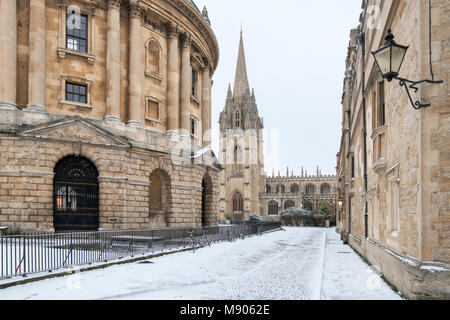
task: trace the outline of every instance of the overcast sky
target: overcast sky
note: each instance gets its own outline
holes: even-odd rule
[[[324,174],[335,174],[336,155],[339,150],[341,127],[341,100],[346,56],[350,30],[358,25],[361,8],[361,0],[276,0],[194,0],[201,11],[206,4],[213,29],[219,42],[220,52],[219,66],[214,75],[213,96],[213,132],[218,135],[219,129],[218,120],[225,103],[228,83],[234,84],[241,22],[243,26],[244,45],[250,86],[255,88],[256,99],[260,115],[264,120],[267,137],[266,145],[270,148],[271,137],[279,133],[280,144],[279,155],[274,155],[269,149],[266,153],[266,172],[271,175],[273,166],[284,175],[287,167],[296,174],[300,174],[302,164],[309,174],[315,173],[318,164]],[[218,143],[213,143],[213,149],[218,156]]]

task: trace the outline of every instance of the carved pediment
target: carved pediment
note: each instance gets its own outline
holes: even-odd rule
[[[87,143],[91,144],[124,147],[130,147],[129,142],[125,139],[118,136],[96,125],[89,120],[78,117],[68,117],[61,120],[45,123],[38,125],[33,128],[24,130],[19,133],[20,136],[25,137],[31,137],[41,139],[46,139],[62,141]]]

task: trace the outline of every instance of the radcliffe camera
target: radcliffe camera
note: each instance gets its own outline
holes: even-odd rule
[[[321,301],[311,307],[334,316],[350,301],[392,300],[399,311],[405,300],[450,300],[450,55],[450,0],[278,0],[0,0],[0,300],[146,300],[143,310],[161,311],[167,319],[192,319],[253,318],[282,319],[282,312],[295,315],[312,301]],[[342,306],[328,303],[342,300]]]

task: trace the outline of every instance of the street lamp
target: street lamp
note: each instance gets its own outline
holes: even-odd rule
[[[386,37],[385,38],[386,42],[382,47],[372,53],[378,66],[383,78],[386,78],[390,83],[393,78],[397,78],[402,64],[407,51],[410,46],[405,46],[397,44],[394,40],[394,36],[391,32],[390,28]]]
[[[338,202],[338,206],[341,211],[343,207],[343,201],[341,197]]]
[[[430,106],[432,104],[423,104],[418,101],[414,102],[413,101],[409,92],[408,85],[405,84],[410,82],[409,88],[414,89],[416,93],[418,90],[417,85],[424,82],[436,84],[443,83],[443,81],[427,80],[413,81],[399,77],[398,75],[409,46],[405,46],[398,44],[394,41],[394,36],[389,27],[388,33],[385,38],[385,44],[377,50],[372,52],[373,55],[379,70],[383,78],[390,82],[394,79],[400,80],[400,86],[404,86],[407,92],[408,96],[413,108],[418,109]]]

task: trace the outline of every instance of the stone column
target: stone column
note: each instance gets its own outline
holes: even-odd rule
[[[128,104],[129,112],[129,120],[128,124],[131,126],[142,126],[143,122],[142,93],[143,70],[141,60],[142,55],[141,48],[142,47],[141,40],[141,21],[142,11],[138,2],[134,3],[130,3],[130,23],[129,36],[130,40],[129,59],[129,90],[128,88],[129,98]]]
[[[211,68],[210,63],[204,68],[202,75],[202,106],[201,104],[202,112],[202,139],[204,148],[211,145]]]
[[[179,31],[177,26],[173,24],[169,24],[167,27],[168,31],[168,58],[167,75],[168,79],[166,116],[167,120],[167,132],[170,134],[176,133],[179,128],[179,84],[180,80],[179,69]]]
[[[182,131],[182,135],[190,136],[191,125],[190,124],[190,101],[192,82],[192,72],[190,54],[190,50],[191,40],[189,36],[186,36],[183,41],[181,52],[181,90],[180,94],[181,112],[181,116],[180,127]]]
[[[116,121],[121,122],[120,115],[120,6],[121,0],[107,0],[107,31],[106,64],[106,113],[105,120],[110,121]]]
[[[46,82],[45,68],[46,60],[46,25],[45,0],[30,0],[30,18],[29,41],[29,65],[28,69],[29,75],[29,87],[28,104],[26,110],[44,112],[46,111],[45,106]]]
[[[9,109],[13,110],[17,109],[16,104],[16,96],[17,90],[16,86],[17,80],[17,15],[16,17],[17,7],[16,0],[2,0],[0,3],[0,30],[4,30],[0,34],[0,109]]]

